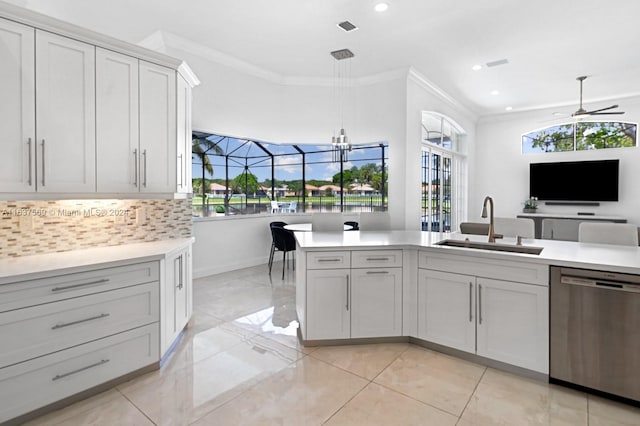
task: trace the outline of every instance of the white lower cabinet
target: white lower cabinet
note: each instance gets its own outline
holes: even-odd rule
[[[304,340],[317,340],[401,336],[402,329],[402,250],[373,250],[367,251],[313,252],[306,253],[306,279],[298,283],[304,287],[306,309],[299,309],[299,312],[305,312],[305,318],[301,319],[302,332]]]
[[[178,336],[184,328],[191,317],[192,309],[192,289],[191,266],[191,246],[169,255],[166,260],[165,280],[163,288],[164,295],[161,300],[162,310],[161,333],[161,356],[163,356],[171,347]]]
[[[351,321],[349,308],[349,297],[350,273],[349,269],[338,269],[334,270],[307,270],[307,340],[334,339],[350,338],[350,327]]]
[[[351,274],[350,298],[351,318],[351,338],[400,336],[402,332],[402,268],[369,268],[367,269],[352,269]]]
[[[155,253],[156,260],[123,259],[111,266],[87,265],[72,268],[73,272],[51,271],[48,275],[36,274],[30,279],[4,280],[0,287],[0,423],[12,420],[53,403],[145,367],[159,366],[161,358],[170,348],[189,320],[192,310],[191,243],[181,243],[163,254]]]
[[[419,269],[418,296],[418,337],[424,340],[471,353],[491,359],[539,372],[548,373],[548,286],[502,280],[448,272]],[[500,265],[493,265],[497,274],[501,274]]]
[[[159,356],[158,323],[149,325],[97,340],[4,368],[0,369],[0,423],[29,412],[36,408],[47,405],[156,362]]]

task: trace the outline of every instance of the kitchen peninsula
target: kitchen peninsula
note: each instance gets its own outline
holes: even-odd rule
[[[545,379],[549,373],[549,269],[554,266],[640,275],[640,248],[561,241],[524,239],[523,246],[543,248],[539,255],[436,245],[442,238],[486,242],[486,236],[430,233],[416,231],[354,232],[339,233],[296,233],[297,247],[296,307],[300,324],[299,336],[305,345],[336,344],[381,340],[405,340],[472,358],[477,361]],[[497,242],[495,246],[516,247],[515,239],[506,238]]]

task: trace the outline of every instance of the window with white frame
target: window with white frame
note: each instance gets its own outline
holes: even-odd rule
[[[464,134],[461,128],[446,117],[439,114],[423,112],[422,131],[422,183],[421,190],[422,230],[437,232],[450,232],[457,229],[459,222],[466,216],[466,157],[462,154],[461,139]]]
[[[532,131],[522,135],[522,153],[529,153],[576,151],[614,148],[637,147],[637,124],[625,122],[597,121],[576,121],[578,122],[563,123]]]

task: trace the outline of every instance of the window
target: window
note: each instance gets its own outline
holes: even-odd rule
[[[614,148],[633,147],[637,146],[637,124],[624,122],[589,122],[582,121],[560,124],[527,133],[522,135],[522,153],[556,152]]]
[[[271,201],[277,201],[288,212],[333,211],[378,211],[387,209],[388,144],[353,145],[346,159],[334,162],[332,145],[277,144],[254,140],[242,139],[193,131],[193,209],[196,216],[251,214],[271,212]]]
[[[422,219],[422,231],[449,232],[456,228],[460,218],[464,218],[466,205],[464,192],[466,181],[466,158],[460,153],[462,149],[461,145],[462,131],[447,118],[435,113],[424,113],[422,125]]]

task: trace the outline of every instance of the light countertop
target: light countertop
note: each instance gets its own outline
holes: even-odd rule
[[[168,254],[185,247],[193,242],[194,238],[182,238],[180,239],[170,239],[153,242],[148,242],[105,247],[92,248],[77,250],[0,259],[0,285],[19,280],[40,278],[49,275],[54,271],[61,274],[74,272],[87,266],[116,266],[122,262],[136,260],[141,262],[162,259]]]
[[[585,243],[538,239],[523,239],[523,245],[544,248],[539,255],[493,251],[468,248],[438,246],[433,244],[443,239],[450,239],[486,242],[488,237],[482,235],[446,234],[417,231],[387,231],[381,232],[347,231],[334,233],[311,233],[296,232],[295,236],[300,250],[331,250],[342,249],[347,250],[393,248],[422,249],[441,253],[464,254],[476,257],[512,260],[551,265],[636,274],[640,274],[640,247],[633,247],[617,245]],[[515,238],[506,238],[497,240],[497,244],[515,245]]]

